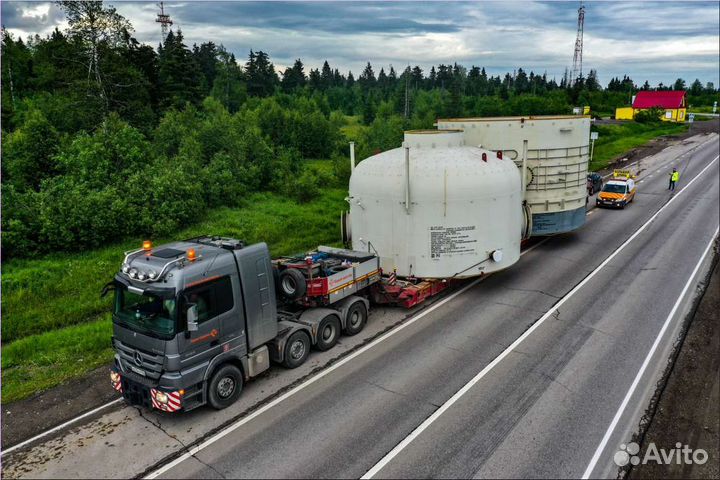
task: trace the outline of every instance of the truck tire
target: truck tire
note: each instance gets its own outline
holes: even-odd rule
[[[309,354],[311,346],[311,341],[309,335],[304,331],[300,330],[292,334],[287,341],[285,345],[284,354],[282,365],[290,370],[303,364],[307,358]]]
[[[321,351],[326,351],[333,347],[337,342],[340,336],[341,326],[339,318],[335,314],[330,314],[325,317],[319,322],[317,334],[316,348]]]
[[[243,375],[239,368],[231,364],[226,364],[219,368],[212,376],[208,385],[208,400],[211,406],[218,410],[226,408],[237,400],[243,388]]]
[[[282,295],[291,300],[296,300],[303,297],[305,295],[307,287],[305,276],[299,270],[292,268],[286,268],[279,274],[279,285]]]
[[[346,335],[351,336],[358,334],[363,330],[367,320],[367,310],[364,303],[361,301],[356,301],[348,310],[346,316],[346,322],[344,332]]]

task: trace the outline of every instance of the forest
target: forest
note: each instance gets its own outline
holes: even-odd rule
[[[519,68],[503,75],[487,75],[485,68],[449,62],[425,70],[413,65],[401,70],[369,63],[356,75],[341,72],[326,61],[320,67],[307,69],[300,58],[279,73],[267,51],[251,51],[242,59],[211,41],[189,46],[180,30],[170,32],[161,46],[146,45],[134,39],[132,25],[109,5],[98,1],[60,2],[70,27],[44,37],[16,38],[2,31],[2,258],[31,258],[54,252],[76,251],[131,237],[152,238],[165,236],[191,225],[212,209],[237,206],[256,192],[271,192],[300,203],[312,200],[324,186],[346,185],[348,178],[347,141],[356,141],[359,159],[399,145],[404,129],[430,128],[440,117],[566,114],[576,105],[589,105],[594,115],[610,116],[616,107],[627,104],[635,91],[651,88],[647,81],[639,87],[630,77],[614,78],[603,88],[594,70],[572,82]],[[657,89],[687,89],[690,105],[710,105],[719,95],[713,84],[678,79],[670,86],[659,85]],[[317,168],[310,160],[324,159],[332,168]]]

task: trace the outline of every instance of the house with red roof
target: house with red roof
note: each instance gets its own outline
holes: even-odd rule
[[[638,112],[653,108],[658,108],[664,110],[661,119],[665,121],[684,122],[686,117],[686,91],[641,91],[633,98],[632,107],[621,107],[616,110],[615,118],[621,120],[632,120]]]

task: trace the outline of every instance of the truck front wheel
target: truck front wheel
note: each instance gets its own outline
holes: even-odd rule
[[[210,405],[214,408],[219,410],[227,407],[236,401],[242,390],[243,386],[243,379],[242,372],[234,365],[228,364],[223,366],[214,373],[208,385],[208,398]]]
[[[310,350],[311,342],[309,335],[303,331],[297,331],[291,335],[285,345],[284,358],[282,363],[284,367],[291,369],[295,368],[303,364],[307,358]]]

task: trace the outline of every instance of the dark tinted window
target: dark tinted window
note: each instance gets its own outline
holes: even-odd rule
[[[232,309],[234,304],[230,277],[224,277],[186,290],[184,296],[186,304],[193,303],[197,305],[199,323],[212,319]]]

